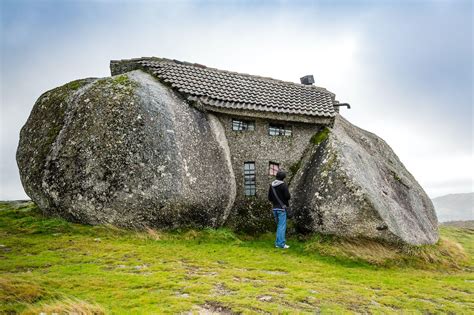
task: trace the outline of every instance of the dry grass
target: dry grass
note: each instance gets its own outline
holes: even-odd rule
[[[151,228],[147,227],[145,227],[144,231],[140,231],[136,232],[136,237],[140,239],[145,239],[149,240],[158,241],[166,239],[166,235],[161,232]]]
[[[458,243],[452,240],[442,237],[441,237],[438,243],[430,246],[408,247],[404,247],[401,252],[404,257],[410,257],[429,266],[441,266],[447,268],[461,268],[468,263],[468,256],[462,246]]]
[[[425,269],[436,269],[440,268],[449,269],[460,269],[468,263],[468,256],[461,245],[449,239],[443,238],[435,245],[413,246],[404,245],[400,246],[393,244],[380,243],[376,241],[367,239],[351,239],[339,238],[332,236],[317,235],[305,245],[307,250],[317,252],[324,256],[328,256],[366,262],[374,265],[383,266],[408,266]]]
[[[97,304],[92,304],[86,301],[74,298],[75,299],[67,298],[66,299],[58,300],[53,302],[36,305],[28,307],[22,314],[29,315],[35,315],[43,313],[48,314],[59,314],[82,315],[97,315],[106,314],[105,310],[101,306]]]
[[[369,240],[344,240],[339,242],[339,245],[344,255],[350,257],[357,257],[362,260],[366,261],[373,264],[381,264],[388,260],[397,259],[397,252],[393,251],[390,247],[375,241]]]
[[[163,237],[163,235],[157,231],[153,229],[150,228],[146,228],[146,231],[149,237],[154,240],[161,240]]]
[[[16,280],[12,280],[4,278],[0,278],[0,301],[7,303],[23,302],[28,303],[33,303],[43,298],[46,294],[45,290],[36,284],[25,281]]]

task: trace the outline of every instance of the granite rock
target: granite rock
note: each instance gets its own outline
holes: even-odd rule
[[[353,125],[338,115],[333,128],[327,129],[314,137],[312,145],[307,151],[301,162],[301,167],[293,179],[290,186],[293,197],[292,201],[296,214],[295,222],[298,230],[302,232],[318,232],[352,238],[357,237],[377,239],[394,243],[405,243],[415,245],[432,244],[438,241],[438,222],[432,202],[423,189],[405,167],[387,143],[377,136]]]
[[[91,224],[108,223],[120,226],[170,228],[190,226],[195,227],[219,227],[225,222],[235,199],[236,187],[230,160],[230,155],[223,127],[217,118],[192,107],[177,94],[150,75],[138,70],[121,75],[102,79],[88,79],[75,81],[45,93],[37,101],[27,122],[21,131],[17,157],[22,183],[27,194],[47,214],[60,216],[72,221]]]

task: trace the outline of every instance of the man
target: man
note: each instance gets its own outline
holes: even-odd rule
[[[282,170],[279,170],[276,175],[276,179],[271,183],[268,194],[268,200],[272,202],[273,206],[273,212],[277,225],[275,247],[286,249],[290,247],[286,244],[285,233],[286,235],[286,222],[287,216],[285,208],[289,206],[289,201],[291,197],[288,188],[287,184],[283,181],[286,176],[286,172]]]

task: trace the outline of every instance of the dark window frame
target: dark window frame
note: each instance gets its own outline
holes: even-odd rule
[[[254,161],[246,161],[248,162],[244,162],[244,192],[245,196],[251,197],[252,196],[256,196],[256,166]]]
[[[273,123],[269,123],[268,132],[270,136],[292,136],[292,127],[291,125],[277,124]]]
[[[235,131],[241,132],[250,131],[255,131],[255,121],[249,120],[244,120],[240,119],[232,118],[232,130]]]

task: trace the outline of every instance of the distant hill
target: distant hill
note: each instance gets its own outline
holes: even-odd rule
[[[460,228],[469,229],[474,230],[474,220],[470,220],[466,221],[451,221],[445,222],[440,225],[445,226]]]
[[[432,199],[438,218],[439,222],[455,221],[459,221],[474,220],[474,194],[472,191],[471,193],[451,194],[439,197]]]

